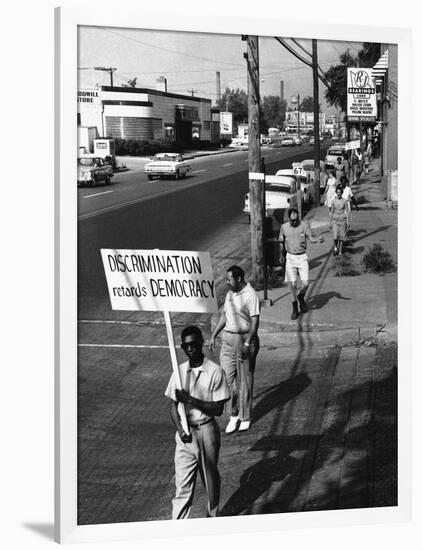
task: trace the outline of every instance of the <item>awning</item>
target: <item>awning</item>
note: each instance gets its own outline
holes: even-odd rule
[[[372,75],[376,80],[376,84],[382,84],[382,80],[386,74],[388,70],[388,50],[386,50],[382,55],[374,66],[372,70]]]

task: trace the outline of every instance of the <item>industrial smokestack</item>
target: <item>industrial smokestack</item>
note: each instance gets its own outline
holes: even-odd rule
[[[284,100],[284,82],[282,79],[280,82],[280,99],[282,103]]]
[[[167,80],[164,76],[160,76],[156,81],[156,88],[159,92],[160,91],[167,93]]]
[[[216,73],[216,101],[217,105],[219,105],[221,101],[221,86],[220,73],[218,70]]]

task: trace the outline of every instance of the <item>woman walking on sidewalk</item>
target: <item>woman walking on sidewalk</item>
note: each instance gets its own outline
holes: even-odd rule
[[[336,195],[332,201],[330,212],[330,227],[332,228],[334,241],[334,255],[342,256],[343,243],[345,240],[350,221],[350,217],[348,201],[342,197],[343,189],[340,184],[336,189]]]
[[[329,172],[329,176],[327,180],[325,192],[324,196],[325,196],[324,204],[325,204],[330,210],[332,201],[334,198],[336,193],[335,190],[337,185],[337,181],[335,177],[334,173],[331,169]]]

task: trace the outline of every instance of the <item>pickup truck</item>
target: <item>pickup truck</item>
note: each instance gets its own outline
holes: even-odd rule
[[[110,164],[106,164],[102,158],[89,155],[84,155],[78,159],[78,164],[77,185],[87,185],[94,186],[103,181],[106,185],[110,184],[111,177],[114,175],[112,166]]]
[[[153,160],[145,165],[145,173],[150,181],[157,177],[159,178],[168,176],[169,177],[173,177],[177,180],[182,177],[185,177],[187,173],[191,170],[191,165],[185,160],[181,154],[177,153],[158,153],[153,158]]]
[[[266,176],[266,190],[265,194],[266,208],[266,215],[275,217],[280,220],[279,218],[283,219],[285,210],[291,207],[297,207],[297,189],[296,178],[290,176],[277,175],[273,176]],[[245,195],[243,212],[250,218],[250,199],[249,194]],[[303,190],[301,190],[301,200],[303,205],[303,199],[304,197]]]

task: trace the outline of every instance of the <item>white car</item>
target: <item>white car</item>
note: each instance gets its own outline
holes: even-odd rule
[[[280,147],[289,146],[295,146],[295,142],[293,138],[291,137],[286,137],[282,139],[280,145],[282,146]]]
[[[335,164],[337,163],[337,159],[339,158],[343,159],[343,153],[345,150],[345,146],[343,145],[335,145],[330,147],[327,151],[325,159],[325,163],[326,167],[334,168]]]
[[[289,176],[266,176],[265,198],[267,215],[275,215],[276,211],[285,210],[291,207],[297,207],[297,187],[296,178]],[[250,198],[249,193],[245,196],[243,212],[250,217]],[[301,189],[301,201],[303,204],[304,193]]]
[[[294,136],[291,136],[293,140],[295,145],[299,146],[303,143],[301,138],[297,135],[292,135]]]
[[[158,153],[153,158],[153,160],[145,165],[145,173],[150,181],[157,177],[159,178],[164,177],[173,177],[177,180],[182,177],[185,177],[186,175],[191,169],[190,163],[186,161],[180,153]]]
[[[239,137],[233,138],[230,144],[229,143],[229,147],[240,148],[247,148],[248,146],[248,137],[246,136],[244,137]]]
[[[315,174],[314,163],[314,159],[306,159],[301,162],[302,167],[309,175],[309,179],[312,186],[313,186]],[[323,161],[320,161],[320,199],[325,191],[327,179],[328,179],[328,175],[325,169],[325,165]]]
[[[304,175],[299,176],[301,190],[303,190],[304,196],[304,202],[309,204],[312,200],[312,184],[310,178],[309,173],[305,171]],[[293,169],[281,169],[276,172],[276,176],[288,176],[293,177],[297,179],[297,177]]]

